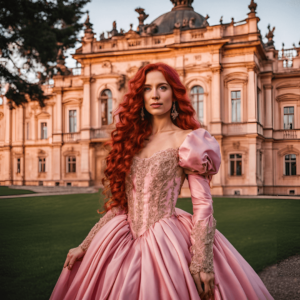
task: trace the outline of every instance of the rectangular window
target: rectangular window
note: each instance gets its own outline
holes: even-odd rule
[[[294,127],[294,107],[284,107],[284,129],[293,129]]]
[[[67,173],[75,173],[76,171],[76,157],[68,157],[66,158],[67,162]]]
[[[46,165],[45,158],[39,158],[39,171],[40,173],[45,172],[46,172]]]
[[[231,121],[234,122],[241,122],[241,91],[232,91],[231,94]]]
[[[29,140],[29,122],[27,122],[26,127],[26,139]]]
[[[230,175],[233,176],[241,176],[242,174],[242,155],[240,154],[230,154]]]
[[[46,122],[42,122],[41,125],[41,139],[47,139],[47,124]]]
[[[20,173],[21,171],[21,159],[19,158],[17,158],[17,173]]]
[[[69,131],[70,133],[77,132],[77,110],[69,110]]]
[[[285,175],[287,176],[296,175],[296,155],[294,154],[288,154],[290,155],[285,155]]]

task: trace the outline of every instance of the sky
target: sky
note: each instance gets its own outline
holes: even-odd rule
[[[138,13],[134,11],[138,7],[144,8],[149,17],[145,20],[145,24],[149,24],[159,16],[170,11],[173,6],[170,0],[93,0],[85,6],[85,10],[88,10],[90,15],[90,21],[93,25],[93,29],[96,34],[95,36],[98,40],[100,33],[110,31],[112,27],[113,20],[117,22],[117,29],[123,28],[126,33],[130,28],[130,22],[135,30],[138,25]],[[272,29],[275,25],[274,40],[276,49],[281,49],[284,42],[286,48],[292,48],[293,42],[299,47],[300,35],[300,0],[254,0],[257,4],[256,14],[260,19],[258,25],[265,42],[268,40],[265,37],[268,31],[267,27],[269,23]],[[223,23],[230,23],[232,16],[236,22],[244,20],[249,12],[248,6],[252,0],[194,0],[193,6],[195,11],[205,17],[208,13],[210,17],[208,21],[210,25],[214,25],[219,24],[219,20],[223,15]],[[66,63],[68,67],[74,67],[75,63],[70,54],[74,53],[75,49],[70,49],[67,53],[68,57]],[[83,16],[82,21],[85,22],[86,16]],[[81,46],[78,43],[77,47]]]

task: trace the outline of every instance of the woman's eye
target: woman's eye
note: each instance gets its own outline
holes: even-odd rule
[[[144,90],[144,92],[149,91],[151,89],[149,87],[145,87]]]
[[[160,87],[163,91],[167,90],[167,87],[166,86],[162,86]]]

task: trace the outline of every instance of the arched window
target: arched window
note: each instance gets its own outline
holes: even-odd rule
[[[296,155],[294,154],[287,154],[289,155],[285,155],[285,175],[287,176],[296,175]]]
[[[192,87],[191,92],[191,94],[192,104],[196,112],[198,119],[201,123],[203,123],[204,115],[204,108],[203,104],[204,96],[204,89],[200,86],[199,85]]]
[[[102,125],[108,125],[112,123],[112,94],[110,90],[108,89],[106,89],[102,91],[100,99],[101,99],[101,111]]]

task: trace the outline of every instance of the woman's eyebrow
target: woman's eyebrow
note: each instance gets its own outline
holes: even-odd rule
[[[158,85],[165,85],[163,84],[168,85],[170,85],[166,82],[162,82],[164,83],[159,83],[156,85],[160,86]],[[153,86],[150,84],[144,84],[144,86]]]

